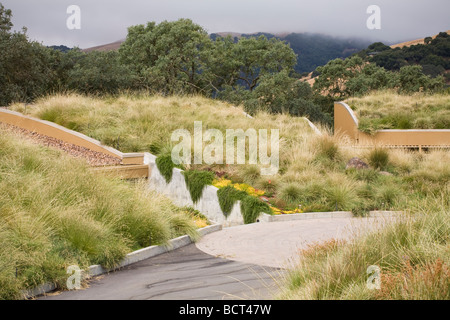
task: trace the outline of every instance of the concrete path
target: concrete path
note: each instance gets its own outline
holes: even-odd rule
[[[200,300],[271,299],[277,291],[277,283],[274,279],[279,277],[283,271],[224,259],[211,256],[198,249],[192,244],[187,246],[131,265],[120,271],[101,276],[90,281],[89,288],[76,291],[67,291],[46,296],[39,299],[44,300],[193,300]]]
[[[386,220],[379,218],[322,218],[317,219],[265,223],[263,222],[226,228],[219,232],[212,233],[204,237],[196,244],[199,249],[211,255],[241,262],[279,268],[287,268],[298,259],[298,251],[314,243],[332,239],[349,239],[353,236],[367,231],[381,225]]]

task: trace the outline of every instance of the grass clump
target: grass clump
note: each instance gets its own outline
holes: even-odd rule
[[[219,201],[220,206],[222,211],[227,218],[229,214],[230,214],[235,203],[240,200],[244,199],[247,195],[245,191],[237,190],[235,187],[231,186],[226,186],[224,187],[219,189],[217,193]]]
[[[386,170],[389,164],[389,152],[385,149],[377,147],[370,151],[368,157],[368,161],[371,166],[376,169],[382,170]]]
[[[208,171],[193,170],[182,171],[185,178],[186,184],[191,196],[192,201],[195,203],[201,198],[204,189],[207,185],[211,185],[215,177],[213,172]]]
[[[289,183],[281,189],[280,194],[280,198],[286,202],[287,203],[293,205],[299,205],[297,204],[301,201],[302,193],[302,189],[295,183]]]
[[[241,201],[241,212],[244,219],[244,223],[247,224],[256,222],[257,219],[262,212],[270,214],[271,212],[269,205],[258,198],[253,196],[245,196]]]

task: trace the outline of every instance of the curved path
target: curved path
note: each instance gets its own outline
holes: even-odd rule
[[[345,240],[379,226],[384,219],[368,218],[321,218],[316,219],[250,224],[226,228],[219,232],[212,233],[205,236],[196,244],[199,249],[211,255],[247,263],[252,263],[265,266],[280,268],[287,268],[298,259],[298,250],[307,248],[311,244],[333,239],[340,240]]]
[[[97,277],[89,282],[88,288],[75,291],[66,291],[41,297],[40,300],[230,300],[241,299],[245,300],[258,299],[270,299],[276,294],[277,286],[275,279],[279,277],[280,271],[276,269],[247,264],[211,256],[197,249],[194,243],[186,246],[131,265],[119,271]]]
[[[87,289],[75,291],[67,291],[42,297],[41,299],[85,300],[94,299],[98,300],[129,299],[199,300],[204,299],[272,299],[277,293],[278,287],[289,262],[298,258],[298,250],[312,243],[332,239],[347,239],[353,236],[356,230],[363,232],[379,224],[372,218],[325,218],[282,222],[258,223],[227,228],[204,236],[199,242],[131,265],[120,270],[91,280]]]

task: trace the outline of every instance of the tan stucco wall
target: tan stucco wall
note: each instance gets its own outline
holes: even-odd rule
[[[14,111],[0,108],[0,122],[12,125],[31,131],[54,138],[59,139],[65,142],[87,148],[91,150],[99,152],[121,159],[123,164],[143,164],[143,153],[135,153],[125,154],[113,148],[103,145],[98,141],[80,133],[63,127],[51,122],[33,118]]]

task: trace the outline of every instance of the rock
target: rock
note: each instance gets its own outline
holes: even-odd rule
[[[368,164],[367,164],[363,161],[360,159],[356,157],[353,157],[353,158],[349,160],[346,166],[346,169],[352,168],[361,169],[365,169],[369,168]]]

